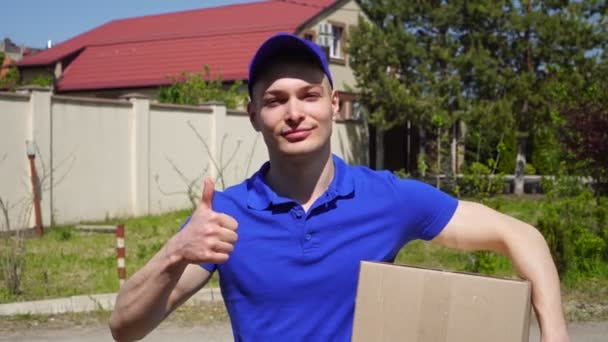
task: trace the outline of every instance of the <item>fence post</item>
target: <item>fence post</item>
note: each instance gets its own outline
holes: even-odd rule
[[[150,187],[151,183],[150,174],[150,126],[150,99],[146,94],[130,93],[122,96],[119,98],[129,100],[132,104],[131,116],[130,143],[130,160],[131,176],[130,180],[131,188],[131,215],[136,216],[150,215]]]
[[[222,102],[214,101],[210,101],[202,104],[211,108],[213,112],[212,116],[213,118],[213,124],[209,127],[210,133],[210,141],[209,145],[211,150],[211,157],[217,161],[221,161],[222,142],[226,133],[226,120],[227,110],[226,105]],[[222,171],[215,168],[217,167],[211,167],[209,173],[212,179],[216,179]],[[216,188],[223,190],[224,183],[216,184]],[[219,165],[220,169],[223,165]]]
[[[124,228],[124,224],[119,224],[116,228],[117,257],[117,263],[118,275],[120,287],[122,287],[124,283],[126,278],[125,257],[126,253],[125,248],[125,243],[124,236],[125,232]]]
[[[37,236],[40,237],[43,235],[42,217],[41,211],[40,200],[41,187],[36,168],[35,163],[35,154],[36,150],[33,141],[26,141],[26,146],[27,156],[29,160],[31,176],[30,174],[33,196],[33,204],[35,216],[35,228]]]

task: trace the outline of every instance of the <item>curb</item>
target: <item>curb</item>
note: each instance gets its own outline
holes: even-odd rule
[[[109,294],[98,294],[74,296],[63,298],[51,299],[38,301],[7,303],[9,304],[0,304],[0,316],[25,315],[42,315],[72,313],[89,312],[99,310],[104,310],[109,311],[113,310],[117,294],[111,293]],[[216,302],[224,302],[219,288],[204,288],[199,291],[188,300],[184,305],[196,305],[201,303]]]

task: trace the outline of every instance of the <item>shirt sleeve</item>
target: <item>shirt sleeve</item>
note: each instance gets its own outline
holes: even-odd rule
[[[394,185],[396,197],[395,202],[397,206],[396,211],[401,214],[401,218],[408,235],[408,240],[415,239],[431,240],[437,236],[449,222],[456,210],[458,205],[458,200],[446,193],[421,181],[409,179],[401,179],[391,174],[391,179]]]
[[[202,263],[198,265],[205,269],[211,273],[213,273],[217,268],[217,264],[214,264]],[[180,231],[185,228],[185,227],[188,223],[190,221],[191,217],[188,217],[179,230]]]

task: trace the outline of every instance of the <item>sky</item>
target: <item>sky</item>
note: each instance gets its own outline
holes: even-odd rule
[[[47,41],[51,40],[54,45],[112,20],[153,14],[157,14],[208,7],[213,7],[238,3],[252,2],[256,0],[104,0],[100,1],[82,0],[8,0],[1,6],[3,14],[0,20],[0,39],[9,38],[16,44],[37,48],[43,48],[47,47]]]

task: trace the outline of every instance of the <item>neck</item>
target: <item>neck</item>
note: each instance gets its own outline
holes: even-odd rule
[[[292,199],[301,204],[303,208],[307,211],[317,198],[322,195],[332,182],[334,175],[334,165],[330,150],[327,148],[313,156],[300,156],[296,157],[284,156],[270,156],[270,168],[266,176],[266,181],[273,190],[280,196]]]

